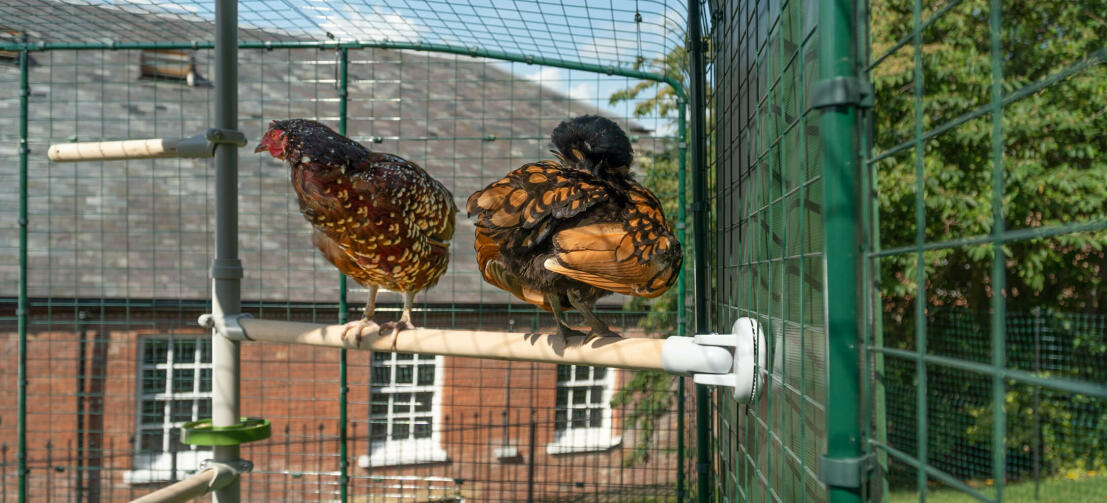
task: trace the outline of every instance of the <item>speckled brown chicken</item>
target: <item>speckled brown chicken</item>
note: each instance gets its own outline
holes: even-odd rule
[[[617,124],[600,116],[583,116],[562,123],[553,131],[552,140],[558,161],[542,161],[524,165],[469,197],[466,208],[470,217],[476,217],[476,248],[478,265],[485,280],[527,302],[553,312],[558,325],[558,333],[564,337],[581,334],[570,329],[562,313],[570,306],[578,310],[591,328],[589,337],[615,335],[592,311],[596,300],[612,292],[648,298],[660,296],[676,281],[682,262],[682,249],[665,218],[657,197],[630,177],[629,166],[634,158],[629,139]]]
[[[448,267],[448,248],[454,232],[456,206],[449,190],[414,163],[392,154],[375,152],[315,121],[300,119],[272,121],[255,151],[267,151],[276,158],[285,160],[291,169],[291,181],[303,215],[314,227],[313,243],[334,266],[370,290],[363,319],[347,324],[346,336],[360,342],[362,330],[380,328],[373,321],[377,290],[382,288],[403,293],[403,312],[399,322],[386,324],[385,328],[393,328],[393,350],[399,330],[412,328],[411,311],[415,294],[436,284]]]

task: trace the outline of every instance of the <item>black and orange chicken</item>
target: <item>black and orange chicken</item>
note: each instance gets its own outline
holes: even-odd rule
[[[285,160],[291,169],[291,180],[302,213],[314,228],[313,243],[336,268],[368,289],[367,305],[362,319],[347,324],[344,336],[359,344],[363,330],[392,329],[392,349],[401,330],[412,329],[411,312],[415,294],[436,284],[448,267],[448,248],[454,232],[456,208],[450,191],[414,163],[392,154],[374,152],[318,122],[302,119],[272,121],[255,151],[267,151],[276,158]],[[379,327],[372,321],[379,287],[402,293],[404,301],[401,319]]]
[[[469,217],[476,217],[476,249],[479,268],[486,281],[554,314],[562,338],[580,334],[569,327],[563,313],[571,307],[580,312],[591,329],[589,337],[617,335],[592,311],[596,300],[612,292],[648,298],[660,296],[676,281],[682,262],[681,245],[675,238],[656,197],[632,178],[628,170],[634,156],[629,139],[617,124],[600,116],[583,116],[562,123],[551,133],[557,159],[526,164],[470,196],[466,204]]]

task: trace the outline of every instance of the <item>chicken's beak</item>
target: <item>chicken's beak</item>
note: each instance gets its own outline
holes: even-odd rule
[[[254,149],[254,153],[258,153],[266,151],[267,149],[266,143],[264,139],[263,140],[259,142],[258,146]]]

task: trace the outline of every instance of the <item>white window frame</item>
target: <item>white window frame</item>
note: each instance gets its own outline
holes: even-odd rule
[[[397,362],[406,361],[397,359],[397,354],[389,353],[392,358],[386,362],[371,361],[371,366],[385,365],[394,368],[390,373],[390,383],[383,385],[370,381],[370,404],[373,391],[389,394],[404,393],[432,393],[431,410],[426,414],[432,417],[430,437],[420,439],[410,438],[403,440],[392,440],[390,432],[384,441],[373,441],[372,436],[372,424],[368,429],[370,454],[358,456],[358,466],[364,468],[446,462],[449,456],[441,446],[442,391],[444,368],[444,356],[434,356],[434,366],[435,372],[434,383],[430,385],[395,385]],[[414,435],[414,412],[400,416],[413,418],[409,425],[409,434]],[[383,415],[391,421],[393,413],[390,409]],[[418,365],[413,378],[418,379]],[[370,411],[370,422],[375,418]]]
[[[183,422],[173,422],[170,415],[173,400],[196,400],[211,399],[212,391],[200,391],[202,370],[212,370],[210,339],[209,334],[169,334],[157,333],[140,335],[138,341],[136,383],[136,406],[134,427],[136,438],[131,470],[124,472],[122,481],[129,484],[142,484],[169,481],[195,472],[201,462],[212,457],[211,448],[201,449],[194,446],[187,446],[176,453],[176,472],[173,465],[173,454],[165,450],[158,452],[143,452],[142,435],[144,431],[156,429],[143,423],[144,403],[152,401],[163,405],[163,421],[155,428],[162,430],[162,448],[166,449],[173,435],[179,434],[179,430],[175,431]],[[194,369],[192,392],[173,392],[173,373],[175,369]],[[147,346],[153,341],[167,341],[166,361],[154,364],[147,364],[144,358]],[[181,340],[196,340],[193,362],[176,362],[174,342]],[[145,370],[157,370],[165,373],[165,388],[161,390],[144,390],[144,375]],[[202,361],[203,353],[201,349],[203,340],[209,342],[208,361]],[[199,405],[193,403],[192,420],[199,419]]]
[[[557,389],[590,388],[598,385],[603,387],[601,403],[602,408],[601,425],[597,427],[572,428],[571,412],[567,413],[565,429],[559,431],[555,420],[553,441],[546,446],[547,453],[552,455],[588,452],[605,451],[621,444],[621,436],[613,435],[611,400],[617,380],[615,368],[606,368],[605,376],[598,380],[590,378],[586,380],[576,380],[576,365],[570,365],[569,381],[557,380]],[[555,405],[555,413],[560,410],[572,411],[573,407],[572,394],[568,392],[566,406]],[[589,403],[587,395],[585,404]]]

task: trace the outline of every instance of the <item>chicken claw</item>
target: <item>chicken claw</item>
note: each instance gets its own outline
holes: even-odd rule
[[[343,325],[343,341],[348,345],[352,344],[353,347],[359,347],[363,337],[367,334],[379,333],[382,329],[379,325],[371,320],[364,319],[360,319],[355,321],[349,322]]]
[[[409,321],[403,320],[401,319],[400,321],[386,322],[380,328],[381,333],[387,330],[392,330],[391,352],[396,352],[397,348],[398,334],[404,330],[413,330],[418,328]]]

